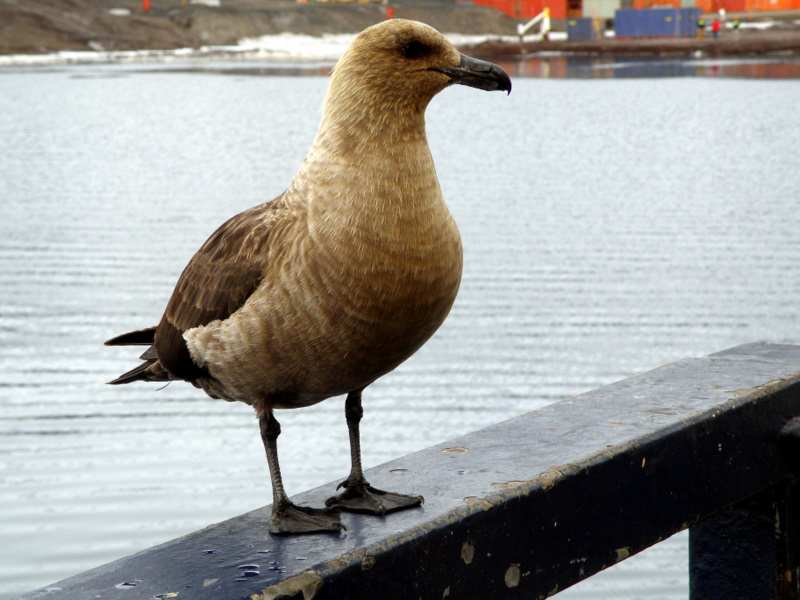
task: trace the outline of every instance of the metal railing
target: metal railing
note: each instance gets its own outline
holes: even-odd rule
[[[269,506],[72,578],[23,598],[131,600],[135,598],[248,599],[440,599],[545,598],[682,530],[690,528],[690,584],[692,600],[787,600],[800,596],[800,346],[750,344],[702,358],[685,359],[538,410],[371,469],[366,475],[374,485],[424,494],[425,506],[385,516],[343,515],[347,532],[276,539],[268,534]],[[333,485],[300,494],[297,501],[320,506]]]

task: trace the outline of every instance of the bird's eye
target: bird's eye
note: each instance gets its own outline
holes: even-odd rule
[[[405,44],[402,48],[402,52],[405,57],[411,59],[415,59],[420,57],[427,53],[428,47],[424,44],[418,41],[413,41]]]

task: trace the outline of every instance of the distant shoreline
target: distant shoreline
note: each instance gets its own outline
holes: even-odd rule
[[[47,54],[66,51],[122,51],[194,49],[205,47],[235,46],[243,39],[287,33],[319,37],[328,34],[354,34],[387,18],[387,5],[376,3],[361,3],[295,2],[284,0],[229,0],[216,7],[184,3],[180,0],[151,0],[152,8],[146,13],[141,10],[141,0],[26,0],[15,4],[0,3],[0,55]],[[516,31],[516,20],[497,10],[465,2],[422,2],[393,5],[393,16],[426,22],[442,32],[478,35],[513,35]]]
[[[489,40],[468,49],[474,54],[483,56],[528,57],[555,54],[573,56],[681,57],[698,56],[720,57],[725,56],[736,57],[766,55],[800,55],[800,27],[792,30],[773,30],[742,32],[737,39],[732,32],[727,32],[718,39],[707,36],[702,39],[693,38],[607,39],[580,41],[526,41],[521,44]]]
[[[29,64],[84,62],[107,62],[116,60],[154,60],[173,58],[243,57],[246,53],[240,42],[245,39],[289,33],[321,39],[330,34],[353,34],[386,18],[387,6],[382,4],[336,4],[317,2],[300,3],[283,0],[229,0],[219,7],[185,4],[180,0],[152,0],[152,10],[144,14],[139,0],[27,0],[23,3],[0,4],[0,21],[6,25],[0,32],[0,55],[20,57],[16,63],[0,60],[0,64],[25,64],[24,56],[30,56]],[[717,41],[708,33],[704,39],[688,38],[569,40],[534,41],[533,35],[520,44],[515,34],[518,21],[497,10],[469,3],[421,2],[394,5],[394,17],[425,21],[444,33],[472,34],[473,38],[457,45],[473,54],[485,57],[519,58],[550,55],[619,56],[713,56],[800,55],[800,11],[780,15],[782,20],[767,28],[742,28],[736,40],[732,31],[726,30]],[[273,57],[269,52],[256,53],[256,58]],[[280,56],[280,50],[272,48],[273,55]]]

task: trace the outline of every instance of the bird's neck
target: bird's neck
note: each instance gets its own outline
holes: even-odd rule
[[[371,159],[382,162],[388,156],[411,155],[422,150],[427,153],[427,141],[425,128],[424,107],[411,107],[399,104],[385,98],[382,103],[369,106],[361,106],[363,100],[357,99],[348,104],[345,99],[338,99],[337,103],[328,100],[314,145],[355,164],[367,162]]]
[[[424,113],[390,113],[377,110],[368,120],[355,113],[346,118],[339,113],[326,112],[316,139],[287,192],[289,201],[302,204],[307,217],[304,223],[309,243],[300,248],[301,256],[314,255],[314,263],[327,273],[347,274],[360,282],[362,292],[385,313],[393,315],[392,321],[403,325],[423,314],[432,314],[431,323],[439,324],[451,306],[460,280],[462,253],[458,230],[444,201],[425,134]],[[423,335],[426,340],[432,329]]]
[[[291,187],[327,189],[327,194],[315,199],[329,210],[375,210],[395,214],[412,213],[430,203],[443,203],[425,132],[424,111],[394,111],[380,109],[371,111],[333,109],[328,105],[316,138]],[[314,198],[313,190],[311,196],[304,194],[305,198]]]
[[[426,138],[423,115],[379,115],[371,120],[342,120],[326,115],[313,145],[286,194],[304,204],[308,216],[308,230],[317,247],[323,249],[330,245],[329,255],[341,254],[344,246],[348,252],[380,261],[380,255],[420,254],[419,247],[438,254],[452,253],[456,262],[460,260],[460,244],[457,230],[443,198]]]

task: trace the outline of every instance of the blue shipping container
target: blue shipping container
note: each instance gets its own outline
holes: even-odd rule
[[[567,20],[567,36],[570,41],[579,40],[590,40],[601,39],[604,34],[604,19],[582,18],[572,18]]]
[[[620,9],[615,12],[615,29],[616,37],[693,37],[696,32],[696,22],[702,11],[698,8],[657,8],[653,9]]]
[[[679,37],[694,37],[697,33],[697,22],[702,14],[702,8],[682,8],[678,10],[682,17],[679,29]]]

